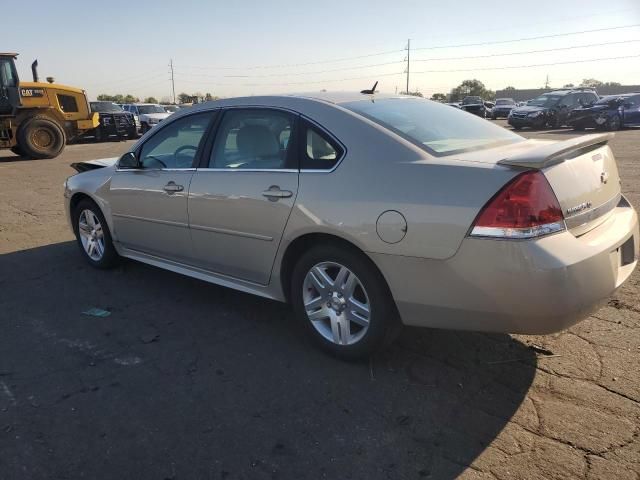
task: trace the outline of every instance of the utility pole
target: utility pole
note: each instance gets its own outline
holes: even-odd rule
[[[549,76],[547,73],[546,78],[545,85],[545,89],[548,89],[549,87]]]
[[[406,50],[407,50],[407,54],[406,61],[407,59],[406,72],[406,93],[408,96],[409,92],[409,87],[410,67],[410,39],[408,39]]]
[[[174,77],[174,72],[172,59],[170,59],[170,64],[169,64],[171,76],[172,90],[173,99],[173,103],[176,104],[175,86]]]

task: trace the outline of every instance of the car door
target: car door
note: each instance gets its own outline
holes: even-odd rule
[[[630,97],[625,98],[623,103],[624,113],[624,125],[640,125],[640,95],[635,95]]]
[[[134,169],[117,169],[112,178],[109,188],[109,194],[116,240],[126,249],[180,262],[187,262],[192,259],[192,247],[188,224],[187,198],[190,184],[198,157],[204,144],[205,133],[215,114],[213,110],[185,116],[168,123],[147,139],[136,151],[139,167]]]
[[[203,159],[192,180],[189,195],[189,211],[191,234],[198,265],[210,271],[263,285],[268,284],[275,256],[298,191],[298,162],[295,147],[295,132],[297,117],[293,114],[282,110],[266,108],[231,108],[224,113],[217,127],[217,132],[208,157]]]

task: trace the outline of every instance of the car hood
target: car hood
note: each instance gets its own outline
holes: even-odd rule
[[[80,162],[72,163],[70,166],[80,173],[88,171],[107,167],[111,167],[115,165],[119,159],[119,157],[113,157],[101,159],[91,160]]]
[[[158,113],[142,114],[139,116],[151,119],[155,119],[162,120],[167,118],[171,114],[164,112],[166,113]]]

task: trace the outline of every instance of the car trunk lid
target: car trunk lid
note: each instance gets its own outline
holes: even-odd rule
[[[613,153],[607,143],[614,134],[598,134],[579,137],[562,142],[544,143],[527,150],[516,153],[497,162],[499,165],[542,170],[555,193],[562,208],[567,228],[576,236],[584,234],[604,221],[620,200],[620,182],[617,167]]]

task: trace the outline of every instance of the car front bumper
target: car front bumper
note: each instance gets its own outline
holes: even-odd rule
[[[532,240],[498,240],[466,237],[456,255],[447,260],[433,260],[382,254],[370,254],[387,280],[404,324],[413,326],[508,333],[543,334],[560,331],[584,319],[605,303],[610,296],[631,274],[637,263],[640,240],[637,214],[629,204],[623,199],[602,224],[580,237],[576,237],[568,231]]]
[[[520,117],[508,116],[508,124],[515,127],[527,127],[538,128],[545,124],[545,119],[544,115],[540,115],[536,117]]]

